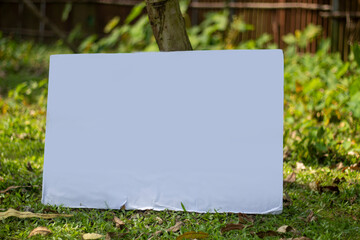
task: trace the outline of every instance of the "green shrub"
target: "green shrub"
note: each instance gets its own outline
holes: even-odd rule
[[[321,34],[321,28],[310,24],[306,29],[284,36],[283,40],[288,46],[284,51],[285,58],[284,75],[284,145],[285,159],[315,164],[332,164],[341,161],[351,163],[357,160],[355,156],[360,152],[359,137],[356,133],[359,127],[360,111],[360,73],[358,61],[359,57],[359,47],[355,45],[349,61],[344,62],[338,53],[329,53],[330,41],[326,39],[322,40],[316,53],[298,54],[297,50],[302,49]],[[7,100],[0,101],[0,107],[3,112],[11,111],[11,106],[18,104],[46,104],[48,58],[51,53],[58,51],[57,53],[66,52],[64,48],[36,45],[32,42],[23,42],[19,43],[9,38],[0,37],[0,57],[5,60],[0,62],[1,95],[8,95]],[[147,16],[141,15],[145,4],[143,3],[133,9],[122,25],[118,17],[111,20],[103,31],[108,34],[102,38],[92,35],[84,39],[78,48],[83,52],[115,52],[158,51]],[[253,30],[252,26],[245,23],[239,15],[230,19],[228,10],[208,13],[204,21],[199,25],[188,28],[188,33],[194,49],[247,49],[276,48],[269,34],[265,34],[257,39],[244,42],[239,41],[240,33]],[[182,4],[182,9],[186,9],[186,5]]]

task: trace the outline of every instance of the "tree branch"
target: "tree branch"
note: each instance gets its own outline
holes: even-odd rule
[[[53,30],[55,34],[59,36],[70,49],[75,53],[77,53],[78,52],[76,48],[67,40],[66,34],[62,31],[53,23],[45,16],[44,17],[31,0],[23,0],[23,1],[28,8],[30,9],[32,13],[47,25]]]

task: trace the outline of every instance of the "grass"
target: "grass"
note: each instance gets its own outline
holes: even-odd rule
[[[0,210],[4,211],[10,208],[38,213],[62,213],[73,214],[73,217],[60,217],[49,220],[33,218],[23,219],[12,217],[0,220],[0,239],[26,239],[34,228],[41,226],[49,228],[53,233],[48,236],[36,236],[32,239],[80,239],[84,233],[97,233],[105,236],[108,232],[115,239],[174,239],[183,233],[193,231],[209,233],[209,239],[259,239],[257,233],[275,230],[286,224],[298,231],[267,238],[274,239],[305,236],[311,239],[360,239],[360,187],[359,183],[360,175],[358,170],[331,168],[332,165],[341,162],[348,166],[358,162],[359,136],[356,130],[359,122],[353,104],[348,104],[355,101],[356,89],[360,74],[355,62],[344,63],[337,55],[329,56],[320,52],[314,56],[291,54],[286,55],[285,68],[284,178],[296,171],[296,182],[284,184],[284,190],[292,202],[285,207],[281,215],[253,215],[253,223],[248,222],[243,230],[221,231],[228,223],[238,223],[239,219],[236,214],[228,213],[202,214],[187,212],[161,211],[143,211],[72,209],[56,206],[47,206],[40,203],[45,129],[47,84],[46,80],[48,57],[55,50],[64,52],[57,47],[27,46],[32,43],[15,44],[6,38],[0,38],[0,55],[5,61],[1,62],[0,87],[1,87],[0,104],[0,191],[10,186],[31,186],[26,188],[16,188],[0,194]],[[124,222],[124,228],[118,228],[112,219],[116,216]],[[322,191],[324,186],[337,186],[340,191]],[[167,230],[179,222],[183,223],[180,229],[174,232]],[[305,163],[305,169],[296,168],[298,162]],[[326,102],[331,95],[331,105]],[[29,59],[34,59],[33,65]]]
[[[162,231],[162,235],[153,239],[173,239],[182,233],[190,231],[200,231],[208,233],[211,239],[259,239],[253,233],[270,230],[276,231],[281,225],[288,225],[301,232],[301,236],[306,236],[312,239],[360,239],[360,208],[359,199],[351,200],[360,193],[359,184],[360,175],[357,171],[345,170],[344,172],[326,167],[307,168],[298,172],[296,182],[285,185],[284,191],[287,192],[292,202],[290,206],[285,206],[282,215],[256,215],[253,226],[242,230],[236,230],[224,233],[220,231],[227,223],[238,223],[238,216],[234,214],[207,213],[201,214],[186,212],[163,211],[159,212],[155,211],[98,210],[90,209],[73,209],[50,206],[45,206],[40,203],[41,196],[43,136],[44,115],[39,115],[27,124],[19,125],[19,119],[25,114],[15,113],[2,116],[1,123],[6,122],[13,126],[17,123],[19,128],[12,133],[11,129],[0,128],[3,133],[1,140],[2,145],[1,168],[0,174],[4,178],[0,185],[0,189],[4,189],[9,186],[35,186],[31,188],[19,188],[0,195],[0,207],[2,211],[9,208],[14,208],[20,211],[31,211],[39,213],[62,213],[75,214],[70,218],[56,218],[52,220],[38,219],[20,219],[11,217],[1,221],[0,234],[0,239],[25,239],[33,229],[39,226],[45,226],[53,232],[51,239],[78,239],[85,233],[97,233],[105,235],[109,233],[127,233],[122,238],[129,239],[147,239],[152,236],[158,231]],[[335,178],[345,178],[344,182],[339,184],[340,193],[311,190],[308,184],[321,180],[324,185],[332,184]],[[19,134],[19,130],[27,128],[33,135],[33,139],[27,138],[21,139],[13,137]],[[284,172],[286,176],[294,171],[295,162],[284,162]],[[166,230],[180,221],[184,223],[179,232],[173,233]],[[112,220],[115,215],[125,223],[125,229],[118,229]],[[306,219],[312,210],[315,219],[309,223]],[[37,106],[30,106],[28,113],[35,110]],[[293,237],[293,233],[286,233],[285,237]],[[32,166],[32,172],[27,168],[29,162]],[[48,239],[49,237],[39,237],[36,239]]]

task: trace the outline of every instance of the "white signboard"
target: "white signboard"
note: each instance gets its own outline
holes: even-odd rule
[[[158,52],[154,53],[57,55],[51,56],[50,67],[42,203],[77,208],[120,209],[124,204],[126,209],[182,210],[182,204],[187,211],[202,212],[236,212],[260,214],[282,212],[283,180],[282,169],[283,153],[283,54],[281,50],[228,50],[222,51]]]

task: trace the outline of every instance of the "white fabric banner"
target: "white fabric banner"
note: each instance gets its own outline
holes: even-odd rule
[[[126,209],[182,210],[182,203],[187,211],[202,212],[237,212],[258,214],[282,212],[283,186],[283,55],[281,50],[226,50],[220,51],[156,52],[147,53],[52,55],[50,65],[42,203],[77,208],[120,209],[124,204]]]

